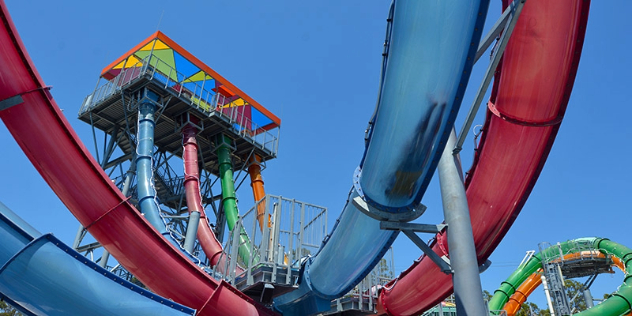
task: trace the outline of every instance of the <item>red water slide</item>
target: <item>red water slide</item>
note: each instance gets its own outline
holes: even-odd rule
[[[29,57],[10,17],[3,0],[0,0],[2,25],[0,31],[0,117],[19,145],[51,188],[86,229],[128,270],[155,293],[196,309],[199,315],[269,315],[274,313],[255,302],[223,281],[216,281],[191,262],[160,235],[128,201],[113,184],[77,137],[50,94]]]
[[[216,266],[219,261],[222,250],[222,246],[210,228],[201,199],[198,160],[198,147],[196,138],[197,134],[197,128],[187,124],[182,130],[183,142],[183,155],[185,179],[184,184],[186,195],[187,206],[189,213],[196,212],[200,214],[197,232],[197,238],[204,252],[209,259],[211,266]]]
[[[473,164],[465,182],[479,264],[487,259],[508,231],[521,210],[534,186],[549,153],[563,117],[572,89],[580,58],[588,15],[590,0],[528,0],[525,5],[505,51],[502,63],[497,70],[482,137]],[[380,312],[392,315],[412,315],[428,309],[441,301],[453,291],[451,276],[442,273],[430,259],[423,256],[397,278],[388,284],[379,296]],[[432,249],[441,256],[448,254],[445,231],[437,235]],[[509,1],[503,0],[503,10]]]

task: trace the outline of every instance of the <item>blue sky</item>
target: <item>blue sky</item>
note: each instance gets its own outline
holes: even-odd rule
[[[163,32],[243,90],[282,119],[279,158],[268,163],[264,176],[267,192],[329,207],[330,228],[338,216],[351,186],[352,174],[362,155],[364,130],[375,105],[386,16],[390,1],[209,1],[130,1],[65,2],[5,0],[10,12],[29,53],[45,82],[53,87],[52,94],[88,148],[93,148],[90,126],[75,119],[83,98],[93,91],[101,69],[159,28]],[[632,64],[629,57],[632,1],[593,1],[580,67],[564,121],[547,162],[529,200],[509,233],[491,257],[493,266],[481,276],[483,287],[491,292],[515,269],[527,250],[536,249],[540,241],[554,242],[586,236],[603,236],[632,248],[630,195],[632,173],[628,167],[632,151],[629,146],[632,130],[629,96]],[[33,168],[4,126],[0,123],[0,175],[0,200],[42,232],[52,232],[66,243],[72,243],[78,224]],[[394,245],[396,274],[407,267],[422,253],[409,241],[401,236]],[[438,223],[443,219],[438,183],[435,178],[423,201],[429,209],[419,222]],[[593,297],[615,291],[623,278],[620,272],[613,276],[601,275],[593,286]],[[457,125],[461,123],[486,66],[484,58],[475,67]],[[488,29],[500,14],[500,1],[492,0],[487,25]],[[470,137],[462,154],[465,170],[471,165],[472,141]],[[250,207],[252,199],[246,185],[239,193],[243,211]],[[544,299],[539,288],[532,299],[542,307]],[[474,124],[482,124],[484,116],[481,112]]]

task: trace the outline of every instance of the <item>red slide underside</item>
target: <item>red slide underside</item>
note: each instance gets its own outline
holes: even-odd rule
[[[84,227],[129,271],[154,292],[197,310],[199,315],[267,315],[273,313],[224,282],[215,280],[191,262],[161,236],[125,198],[109,179],[81,142],[49,93],[28,55],[10,17],[3,0],[0,0],[2,25],[0,30],[0,102],[20,95],[24,102],[0,111],[0,117],[32,163],[52,189]]]
[[[471,169],[466,178],[466,191],[471,214],[472,225],[479,263],[484,262],[498,245],[517,217],[533,188],[550,151],[565,111],[573,85],[582,49],[590,2],[583,0],[531,0],[526,3],[508,44],[501,64],[497,70],[482,137]],[[398,279],[391,281],[380,294],[380,311],[392,315],[408,315],[417,314],[432,307],[453,292],[451,276],[442,273],[436,265],[426,257],[422,257],[400,275]],[[437,235],[432,249],[441,256],[448,253],[446,236],[444,232]],[[503,0],[503,10],[507,5],[507,0]]]

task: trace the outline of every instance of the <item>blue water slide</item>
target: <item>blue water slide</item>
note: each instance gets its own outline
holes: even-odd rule
[[[27,315],[194,315],[196,311],[152,293],[120,278],[86,258],[50,234],[43,235],[26,223],[0,202],[0,246],[0,297]]]
[[[372,119],[366,150],[356,176],[358,180],[352,189],[347,202],[333,230],[315,256],[306,260],[301,269],[299,289],[274,299],[274,307],[285,315],[308,315],[329,310],[331,300],[347,293],[371,271],[397,236],[396,232],[380,230],[380,222],[359,211],[351,201],[359,196],[373,207],[385,212],[398,213],[409,212],[420,202],[437,165],[455,119],[467,84],[488,8],[489,0],[450,0],[434,1],[396,0],[391,8],[392,20],[387,32],[387,53],[377,108]]]
[[[154,173],[153,162],[154,146],[155,114],[159,97],[158,95],[150,90],[145,89],[141,98],[139,107],[138,118],[137,146],[136,150],[137,192],[139,207],[141,212],[150,224],[170,242],[183,252],[194,263],[199,264],[200,260],[184,249],[182,245],[171,235],[161,214],[153,178]]]
[[[158,95],[149,90],[144,90],[144,95],[139,106],[136,162],[137,178],[137,194],[140,211],[151,225],[164,235],[168,235],[166,224],[161,216],[153,180],[153,170],[154,138],[155,120],[154,116],[157,107],[155,103],[159,99]]]

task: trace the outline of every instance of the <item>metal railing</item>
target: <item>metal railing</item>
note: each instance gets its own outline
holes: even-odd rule
[[[330,311],[324,314],[338,314],[350,309],[355,309],[364,312],[369,312],[373,313],[377,311],[376,309],[378,298],[378,292],[381,287],[393,279],[395,275],[394,268],[393,251],[392,246],[371,272],[357,285],[350,291],[342,297],[332,301],[332,307]]]
[[[228,271],[224,277],[233,285],[239,280],[245,278],[248,285],[253,284],[255,271],[260,268],[268,268],[271,283],[291,285],[295,283],[291,271],[297,271],[300,266],[301,259],[316,252],[327,232],[327,208],[279,196],[267,195],[258,202],[238,220],[230,235],[226,248],[226,255],[228,260],[219,260],[226,263],[227,267],[219,267],[220,271]],[[244,232],[248,234],[250,242],[250,257],[249,262],[243,262],[237,254],[240,246],[239,241],[239,234]],[[237,266],[242,266],[243,270]]]
[[[205,80],[201,85],[193,81],[187,81],[185,76],[157,57],[152,54],[138,62],[134,66],[122,69],[120,73],[114,78],[106,81],[97,87],[94,92],[85,98],[79,112],[79,116],[91,110],[99,104],[118,93],[127,86],[144,77],[162,84],[164,89],[169,90],[180,98],[187,101],[190,105],[208,116],[216,115],[228,122],[236,133],[245,139],[276,155],[278,151],[278,142],[280,130],[278,126],[270,129],[265,129],[254,122],[246,115],[245,107],[250,106],[244,99],[243,104],[238,104],[221,94],[214,91],[205,89]]]

